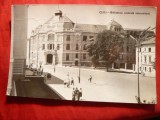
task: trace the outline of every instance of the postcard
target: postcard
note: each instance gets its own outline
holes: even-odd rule
[[[39,98],[62,100],[82,101],[101,102],[127,103],[150,104],[156,104],[157,100],[156,93],[156,53],[155,49],[156,43],[156,19],[157,9],[153,6],[122,6],[100,5],[63,5],[59,4],[53,5],[12,5],[11,34],[10,69],[9,70],[8,84],[6,94],[8,96],[13,96]]]

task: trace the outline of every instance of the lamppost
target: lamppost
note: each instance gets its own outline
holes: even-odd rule
[[[137,49],[137,72],[138,76],[137,74],[138,82],[138,95],[137,100],[139,104],[141,103],[140,94],[140,86],[139,73],[139,56],[140,50],[139,52],[140,47],[140,43],[143,38],[143,36],[141,36],[151,28],[149,26],[148,28],[141,32],[138,38],[139,39],[136,39],[132,36],[130,34],[130,37],[134,39],[136,42],[138,51]],[[152,28],[151,30],[155,29],[156,28]]]
[[[78,45],[80,46],[79,53],[80,53],[79,56],[79,69],[78,76],[79,74],[78,78],[79,84],[81,80],[80,74],[81,76],[81,56],[82,44],[82,40],[78,38],[82,35],[81,34],[77,34],[76,37],[77,37]]]

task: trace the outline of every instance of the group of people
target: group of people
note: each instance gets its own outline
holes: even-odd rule
[[[79,101],[82,96],[82,88],[78,89],[77,87],[75,88],[73,88],[72,95],[72,100],[77,101]]]
[[[37,68],[37,73],[38,75],[42,75],[43,73],[43,69],[41,65],[40,65],[38,69]]]
[[[40,66],[36,68],[37,67],[34,67],[33,63],[29,65],[29,68],[33,71],[33,75],[42,75],[43,73],[43,68],[40,64]]]
[[[64,81],[64,87],[70,87],[70,85],[74,86],[74,80],[72,76],[70,79],[69,75],[69,71],[67,74],[67,77]]]
[[[74,85],[74,80],[72,76],[70,80],[69,76],[68,78],[64,80],[64,86],[69,88],[71,84],[73,87]]]
[[[72,76],[71,78],[68,71],[66,79],[64,81],[64,87],[70,88],[71,84],[73,87],[72,96],[72,100],[77,101],[79,101],[81,99],[82,95],[82,88],[75,87],[74,80]],[[92,76],[90,75],[88,79],[88,80],[91,84],[92,80]]]

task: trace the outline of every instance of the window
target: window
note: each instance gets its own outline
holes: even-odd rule
[[[146,72],[146,68],[145,66],[145,70]]]
[[[151,56],[149,56],[149,63],[151,63]]]
[[[83,36],[83,41],[87,41],[87,36]]]
[[[78,44],[76,44],[76,50],[78,50]]]
[[[148,51],[151,52],[151,48],[148,48]]]
[[[151,72],[151,67],[149,67],[149,72]]]
[[[86,50],[86,45],[83,45],[83,50]]]
[[[57,50],[61,49],[60,48],[60,45],[58,43],[57,45]]]
[[[45,44],[42,44],[42,50],[46,49],[45,48]]]
[[[50,44],[50,51],[52,48],[52,44]]]
[[[66,54],[66,61],[69,61],[69,54]]]
[[[83,54],[83,58],[85,61],[86,57],[86,54]]]
[[[69,41],[70,41],[70,35],[67,35],[67,36],[66,40]]]
[[[144,56],[144,62],[146,62],[146,58],[148,57]]]
[[[78,58],[78,54],[77,55],[76,53],[75,58]]]
[[[140,47],[139,52],[141,52],[141,48]]]
[[[70,50],[70,44],[66,44],[66,50]]]
[[[54,34],[49,34],[48,37],[48,42],[50,40],[54,40]]]

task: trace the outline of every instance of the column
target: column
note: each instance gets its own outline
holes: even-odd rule
[[[135,64],[132,64],[133,71],[135,71]]]
[[[127,63],[125,63],[125,71],[127,68]]]

